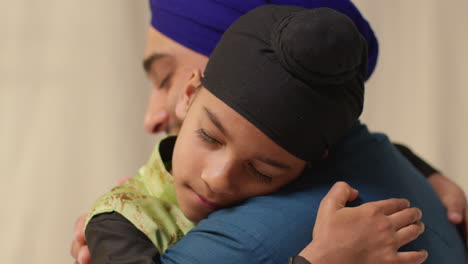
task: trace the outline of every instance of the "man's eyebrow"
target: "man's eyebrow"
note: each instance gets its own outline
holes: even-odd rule
[[[257,159],[274,167],[275,167],[283,169],[291,169],[291,167],[285,164],[283,164],[279,162],[272,160],[266,157],[261,157]]]
[[[149,74],[151,70],[153,64],[158,60],[168,56],[167,54],[157,53],[153,53],[153,54],[143,60],[143,67],[146,73]]]
[[[209,110],[205,107],[203,107],[208,116],[211,121],[222,133],[226,135],[226,130],[222,125],[218,118],[217,118],[215,114],[214,114]]]

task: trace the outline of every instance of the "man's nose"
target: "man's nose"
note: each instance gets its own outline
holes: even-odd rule
[[[147,132],[152,134],[157,133],[164,131],[166,126],[168,125],[169,119],[169,113],[166,108],[167,104],[167,90],[158,89],[153,87],[150,94],[148,99],[147,108],[144,120],[144,127]]]
[[[234,166],[228,162],[221,163],[217,162],[213,162],[209,167],[204,170],[201,176],[202,179],[207,185],[212,192],[218,194],[232,194],[235,190]]]
[[[156,112],[150,110],[152,109],[148,109],[144,119],[144,126],[145,130],[149,133],[158,133],[164,131],[165,127],[166,127],[169,120],[169,114],[164,109]]]

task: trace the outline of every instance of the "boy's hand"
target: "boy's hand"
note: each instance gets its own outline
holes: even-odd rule
[[[468,224],[467,220],[468,216],[467,204],[464,192],[459,186],[448,178],[443,175],[439,173],[434,173],[428,177],[428,181],[436,192],[443,205],[447,208],[447,215],[450,222],[454,224],[462,224],[464,234],[465,241],[467,238],[467,234]]]
[[[383,264],[389,263],[398,264],[410,264],[423,263],[429,254],[425,251],[398,252],[399,248],[417,238],[424,230],[424,224],[420,221],[422,214],[418,208],[409,208],[409,202],[404,199],[391,199],[368,203],[353,208],[345,207],[346,203],[355,199],[359,192],[343,182],[337,182],[321,202],[313,232],[313,241],[299,254],[313,263],[323,263],[332,264],[336,263],[363,264],[372,264],[376,263]]]

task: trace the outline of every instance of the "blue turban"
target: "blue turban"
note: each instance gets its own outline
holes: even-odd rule
[[[375,69],[378,53],[378,43],[373,31],[369,24],[363,17],[354,4],[348,0],[195,0],[150,0],[150,5],[152,13],[151,23],[153,27],[168,37],[185,46],[195,51],[205,55],[209,57],[226,29],[237,19],[249,11],[259,6],[268,4],[285,5],[292,5],[310,8],[327,7],[338,11],[348,16],[355,24],[360,32],[367,41],[368,51],[368,70],[366,76],[367,80]]]

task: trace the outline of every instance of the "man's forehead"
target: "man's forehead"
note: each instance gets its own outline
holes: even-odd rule
[[[165,54],[169,56],[186,61],[190,59],[201,60],[204,62],[209,58],[205,55],[195,51],[179,43],[165,35],[150,25],[148,32],[146,46],[144,53],[144,58],[147,58],[155,54]]]
[[[161,50],[165,50],[166,45],[167,46],[171,46],[171,42],[165,41],[164,35],[157,31],[152,27],[150,26],[148,30],[147,37],[146,45],[144,53],[144,58],[146,59],[159,53],[162,53]]]
[[[181,49],[181,45],[174,41],[152,27],[150,26],[148,30],[146,45],[144,53],[144,57],[145,59],[156,54],[162,54],[175,56],[179,53],[184,52]]]
[[[173,56],[184,55],[188,53],[193,53],[195,52],[182,45],[173,40],[162,33],[150,26],[148,32],[146,46],[144,54],[145,58],[153,55],[154,54],[165,54]]]

